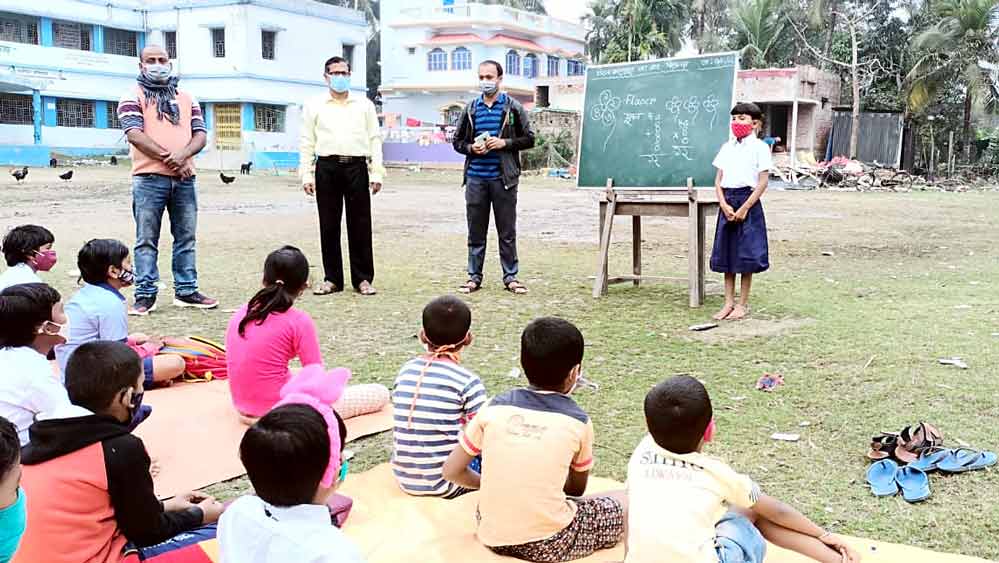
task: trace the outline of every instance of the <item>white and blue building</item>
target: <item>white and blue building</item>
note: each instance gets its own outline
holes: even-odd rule
[[[583,26],[551,17],[499,5],[489,5],[457,0],[381,0],[381,92],[384,114],[402,126],[417,121],[430,124],[453,125],[467,102],[478,95],[476,74],[479,61],[490,59],[501,62],[505,72],[503,82],[506,91],[530,106],[533,102],[537,83],[561,77],[583,76],[585,72],[585,30]]]
[[[323,62],[332,55],[342,55],[353,63],[353,88],[359,96],[366,93],[366,44],[370,30],[362,12],[307,0],[0,0],[0,164],[42,166],[55,154],[71,156],[120,153],[128,149],[116,117],[117,101],[136,81],[139,51],[149,43],[167,48],[182,87],[201,101],[209,131],[209,145],[198,159],[202,165],[231,168],[250,159],[260,168],[296,166],[302,101],[324,91]]]

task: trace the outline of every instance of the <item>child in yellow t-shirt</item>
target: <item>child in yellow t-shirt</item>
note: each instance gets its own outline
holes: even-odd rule
[[[646,395],[644,407],[649,434],[642,440],[629,461],[627,476],[629,512],[625,563],[648,563],[666,561],[673,563],[763,563],[767,541],[825,563],[857,562],[859,558],[840,536],[824,530],[792,507],[763,493],[749,477],[738,473],[722,461],[701,453],[705,443],[712,440],[714,429],[711,402],[706,389],[698,380],[688,376],[677,376],[659,383]]]

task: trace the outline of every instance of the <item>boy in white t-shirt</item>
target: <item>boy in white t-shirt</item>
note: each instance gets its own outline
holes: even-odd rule
[[[676,376],[659,383],[646,395],[644,407],[649,434],[642,440],[629,461],[627,479],[629,510],[625,563],[649,563],[665,561],[672,563],[762,563],[766,554],[766,540],[821,562],[829,563],[856,562],[859,558],[840,536],[824,530],[793,508],[763,493],[749,477],[738,473],[722,461],[701,453],[704,444],[713,438],[714,424],[710,399],[704,385],[690,376]]]
[[[0,276],[0,291],[14,285],[29,283],[43,283],[36,271],[49,271],[56,264],[57,258],[56,251],[51,248],[54,242],[54,235],[44,227],[36,225],[23,225],[12,228],[4,237],[2,244],[2,251],[8,267]]]
[[[712,318],[719,320],[740,320],[748,314],[748,304],[753,275],[769,269],[769,261],[766,220],[760,199],[767,188],[772,161],[770,148],[754,134],[754,122],[762,118],[762,112],[755,103],[739,103],[731,111],[732,119],[731,128],[734,138],[724,144],[712,164],[717,168],[715,187],[720,207],[710,265],[712,271],[724,274],[725,290],[725,304]],[[742,275],[739,303],[735,302],[735,283],[737,273]]]

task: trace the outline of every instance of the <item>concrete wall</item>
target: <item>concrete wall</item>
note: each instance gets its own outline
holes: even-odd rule
[[[451,143],[439,144],[421,145],[417,143],[384,143],[384,150],[385,161],[392,163],[421,163],[461,165],[464,161],[465,156],[455,152]]]

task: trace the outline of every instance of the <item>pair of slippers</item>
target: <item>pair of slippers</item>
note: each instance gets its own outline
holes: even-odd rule
[[[937,448],[923,454],[913,462],[901,467],[893,459],[884,459],[876,462],[869,467],[866,480],[875,496],[893,496],[901,492],[903,499],[911,503],[922,501],[930,496],[928,472],[937,471],[948,473],[960,473],[983,469],[996,464],[998,459],[996,453],[968,448],[947,449]]]

